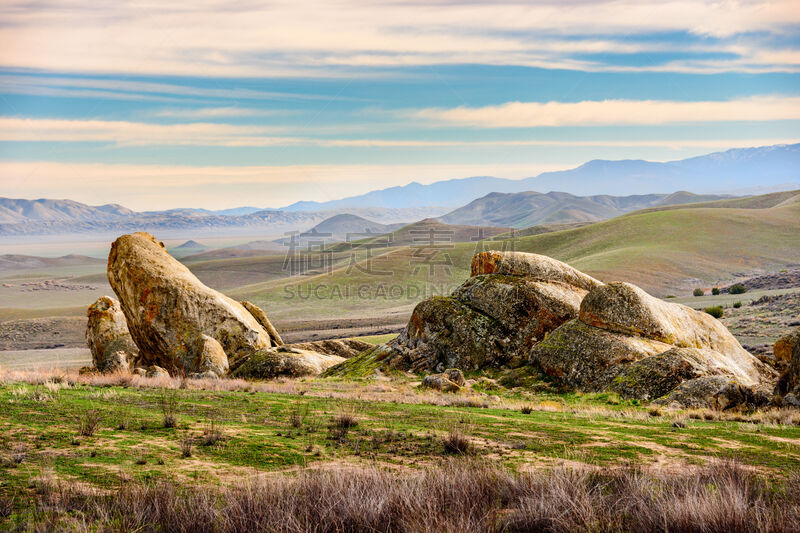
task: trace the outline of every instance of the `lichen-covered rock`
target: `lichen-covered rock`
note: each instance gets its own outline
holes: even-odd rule
[[[782,362],[789,363],[793,358],[793,352],[800,344],[800,328],[797,328],[792,332],[776,341],[773,347],[773,351],[776,362]]]
[[[613,282],[591,291],[580,305],[580,320],[584,323],[605,330],[654,340],[681,347],[711,350],[722,356],[718,362],[721,369],[729,372],[744,384],[751,385],[759,382],[761,364],[748,352],[744,350],[732,334],[719,321],[708,314],[683,305],[667,302],[651,296],[641,289],[629,283]]]
[[[272,324],[262,309],[249,301],[241,301],[242,306],[250,313],[267,332],[269,335],[273,345],[280,346],[285,344],[279,334],[276,328]]]
[[[227,359],[234,361],[249,354],[272,346],[270,335],[252,314],[238,302],[204,285],[183,265],[168,254],[161,243],[148,233],[136,233],[119,237],[112,245],[108,262],[108,280],[120,300],[130,334],[138,347],[143,364],[162,366],[173,371],[186,374],[201,371],[204,350],[213,357],[204,359],[219,370],[225,366],[216,347],[203,340],[204,335],[213,339],[220,345]]]
[[[712,408],[714,404],[714,396],[726,385],[731,382],[730,377],[718,375],[716,376],[705,376],[685,381],[669,394],[657,399],[654,403],[677,408]]]
[[[536,281],[559,282],[589,291],[603,285],[601,282],[560,261],[547,256],[529,253],[512,251],[505,252],[497,251],[487,251],[474,255],[471,264],[471,276],[496,273],[514,276],[522,276]]]
[[[183,367],[188,368],[196,368],[198,373],[204,373],[211,372],[219,376],[225,375],[229,369],[229,365],[227,357],[221,345],[213,338],[207,335],[201,335],[196,339],[193,351],[196,360]]]
[[[231,375],[239,378],[262,379],[270,379],[278,377],[300,377],[317,375],[334,366],[345,361],[342,357],[305,350],[293,347],[289,345],[285,345],[256,351],[244,357],[236,362],[231,370]]]
[[[782,396],[792,393],[796,396],[800,396],[800,327],[791,334],[781,338],[775,345],[776,353],[780,343],[783,360],[788,360],[788,366],[785,371],[780,377],[775,389],[775,393]]]
[[[445,370],[444,374],[449,380],[458,385],[462,387],[466,385],[466,381],[463,374],[461,370],[452,368]]]
[[[711,316],[681,305],[665,302],[649,295],[637,287],[627,283],[615,282],[598,287],[589,293],[581,303],[579,318],[560,327],[530,351],[530,363],[573,388],[592,391],[614,390],[627,397],[653,399],[662,396],[685,381],[700,377],[720,375],[750,388],[771,376],[771,370],[744,349],[723,325]]]
[[[450,379],[446,373],[440,373],[438,374],[433,374],[425,376],[422,381],[421,386],[424,388],[429,388],[443,392],[458,392],[461,388],[461,386]]]
[[[295,348],[330,355],[335,355],[344,358],[350,358],[374,347],[374,345],[365,341],[357,339],[329,339],[325,340],[307,342],[295,343],[286,345]]]
[[[474,256],[472,268],[472,276],[448,297],[434,297],[417,304],[406,328],[388,347],[397,353],[386,362],[389,367],[417,372],[440,372],[449,367],[457,367],[470,370],[519,366],[527,361],[528,351],[547,334],[578,315],[580,304],[589,289],[603,284],[559,261],[543,256],[518,252],[485,252]]]
[[[171,377],[168,371],[162,367],[156,365],[152,365],[146,370],[145,377],[150,378],[154,378]]]
[[[94,302],[87,310],[87,318],[86,341],[92,355],[94,369],[101,372],[127,371],[135,364],[138,357],[139,351],[129,332],[123,312],[118,302],[104,295]]]

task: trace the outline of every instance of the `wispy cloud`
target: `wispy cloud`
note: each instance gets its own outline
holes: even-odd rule
[[[508,64],[580,69],[619,69],[598,59],[589,62],[570,57],[577,52],[646,53],[657,47],[675,48],[676,43],[631,42],[622,37],[595,38],[596,33],[625,36],[653,33],[682,32],[709,37],[709,43],[683,49],[721,49],[717,41],[736,36],[741,56],[708,67],[733,70],[798,70],[795,48],[776,50],[758,36],[791,33],[800,22],[800,13],[795,0],[747,0],[729,1],[645,0],[565,1],[547,0],[538,2],[404,1],[366,2],[351,0],[333,3],[321,0],[287,1],[254,4],[229,1],[195,2],[181,6],[117,1],[100,6],[87,0],[77,0],[67,3],[48,4],[11,1],[0,6],[3,28],[0,38],[0,65],[13,68],[110,73],[221,76],[342,75],[335,67],[361,68],[461,63]],[[665,68],[702,70],[704,62],[687,60],[668,64]]]
[[[117,146],[210,146],[233,147],[306,146],[350,148],[418,148],[532,146],[575,147],[703,147],[716,148],[776,144],[796,141],[787,138],[753,139],[733,141],[726,139],[674,139],[610,138],[603,136],[593,139],[571,140],[541,139],[509,139],[463,140],[450,138],[443,140],[362,138],[330,138],[278,135],[286,132],[286,128],[199,122],[175,124],[161,124],[120,121],[46,119],[0,117],[0,142],[45,142],[100,143]],[[734,115],[728,107],[705,109],[705,102],[682,103],[668,102],[622,102],[622,106],[611,102],[583,102],[575,104],[550,103],[546,104],[507,104],[498,108],[435,110],[417,111],[414,116],[428,120],[480,127],[517,127],[622,123],[649,124],[656,120],[693,121],[692,115],[697,121],[706,121],[713,117],[717,120],[760,120],[767,113],[764,108],[749,110],[741,109]],[[800,119],[800,98],[797,98],[791,111],[785,102],[774,104],[776,111],[782,109],[782,118]],[[649,118],[637,118],[636,113],[650,113]]]
[[[254,117],[286,114],[285,111],[237,107],[203,107],[205,108],[173,109],[164,109],[158,110],[153,113],[154,116],[169,118],[190,119],[208,119],[221,118],[244,117]]]
[[[571,103],[563,102],[511,102],[500,105],[474,108],[462,107],[447,109],[424,109],[409,113],[412,117],[440,124],[452,124],[488,128],[525,128],[545,126],[632,125],[653,125],[677,123],[743,121],[760,121],[800,119],[800,97],[753,97],[727,101],[691,101],[621,100],[585,101]]]
[[[275,166],[209,166],[141,165],[0,161],[0,178],[4,196],[35,198],[68,198],[92,204],[121,203],[135,210],[169,209],[177,206],[219,208],[252,205],[264,207],[279,207],[301,199],[324,201],[362,193],[375,188],[376,179],[382,186],[403,185],[412,179],[424,183],[472,175],[494,175],[511,178],[524,178],[544,171],[563,169],[565,165],[529,164],[470,165],[463,164],[413,165],[297,165]]]

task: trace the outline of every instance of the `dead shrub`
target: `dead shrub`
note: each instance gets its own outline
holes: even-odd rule
[[[452,458],[415,472],[401,473],[376,467],[361,469],[345,468],[304,471],[295,476],[255,476],[231,486],[189,485],[163,481],[158,483],[129,481],[117,491],[84,491],[76,483],[42,483],[33,496],[46,512],[30,511],[23,521],[31,531],[64,530],[79,515],[85,525],[79,530],[220,532],[259,531],[344,533],[359,531],[388,532],[517,532],[544,531],[556,533],[578,531],[793,532],[800,518],[800,474],[792,471],[785,477],[769,481],[733,463],[716,463],[685,474],[649,473],[632,467],[602,471],[561,467],[544,471],[514,474],[497,464],[474,459]]]
[[[178,392],[174,390],[163,389],[159,398],[159,405],[163,416],[162,423],[164,428],[172,428],[176,427],[178,419],[178,402],[179,404]]]
[[[180,443],[180,448],[182,457],[187,458],[191,457],[193,449],[194,443],[195,438],[193,434],[186,432],[181,436]]]
[[[224,440],[224,434],[222,429],[216,421],[212,419],[207,422],[201,437],[201,445],[206,446],[213,446]]]
[[[93,436],[99,428],[102,418],[100,411],[96,409],[86,409],[79,415],[78,422],[78,433],[82,436]]]
[[[452,427],[442,439],[442,443],[444,448],[444,452],[448,454],[466,455],[474,453],[474,446],[466,433],[462,430],[456,427]]]

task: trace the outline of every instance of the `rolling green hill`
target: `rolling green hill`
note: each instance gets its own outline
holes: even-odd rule
[[[481,249],[511,248],[555,257],[603,280],[626,280],[637,284],[657,295],[685,293],[700,280],[710,283],[746,271],[777,269],[800,261],[800,201],[768,195],[745,200],[732,200],[746,205],[773,204],[770,208],[685,206],[680,209],[646,210],[574,229],[522,237],[517,240],[493,241],[478,243],[455,243],[426,261],[416,249],[407,246],[388,249],[382,254],[351,266],[335,269],[332,273],[298,279],[281,279],[239,288],[233,291],[236,296],[253,300],[275,313],[282,313],[284,308],[320,315],[331,312],[367,315],[385,311],[408,309],[425,296],[449,292],[469,275],[469,265],[472,255]]]

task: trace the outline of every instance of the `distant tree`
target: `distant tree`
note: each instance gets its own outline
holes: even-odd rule
[[[745,286],[739,283],[733,285],[728,289],[730,294],[743,294],[748,291],[747,290]]]
[[[733,307],[738,309],[739,308],[742,306],[742,302],[740,301],[738,301],[733,304]]]
[[[712,290],[712,295],[719,295],[720,293],[720,289],[717,287],[713,287]]]
[[[705,293],[703,289],[699,288],[697,288],[693,291],[693,295],[696,297],[704,296]]]
[[[719,306],[713,306],[704,309],[705,312],[718,319],[723,317],[724,313],[723,307]]]

